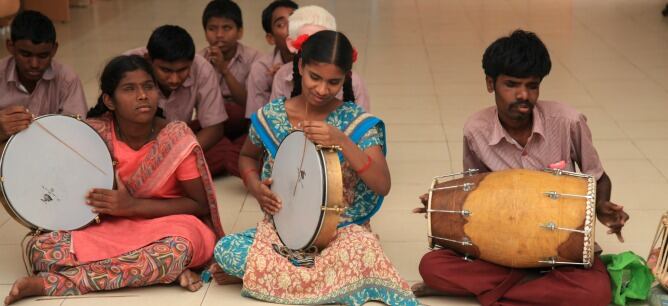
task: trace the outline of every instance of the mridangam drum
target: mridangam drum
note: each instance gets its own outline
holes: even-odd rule
[[[0,162],[0,190],[2,194],[0,199],[7,212],[21,224],[34,230],[46,231],[71,230],[83,227],[98,217],[85,202],[87,193],[93,188],[101,188],[112,189],[114,180],[114,171],[109,150],[102,139],[93,128],[82,121],[68,116],[56,115],[47,115],[36,118],[27,129],[12,136],[5,145]]]
[[[307,250],[313,246],[317,247],[317,251],[324,249],[334,237],[341,213],[345,209],[343,198],[343,186],[340,161],[336,150],[317,146],[306,138],[304,133],[300,131],[292,131],[281,143],[276,154],[272,171],[273,184],[270,189],[282,200],[282,209],[273,216],[273,222],[280,239],[287,248],[294,251]]]
[[[592,176],[558,170],[541,171],[515,169],[477,174],[472,170],[462,173],[435,178],[430,189],[427,210],[429,247],[438,246],[453,249],[464,255],[465,260],[472,257],[509,267],[525,268],[571,264],[590,267],[594,259],[594,238],[596,191],[596,181]],[[451,178],[460,175],[465,177],[442,182],[443,178]]]
[[[647,263],[656,278],[657,282],[665,289],[668,290],[668,212],[663,214],[663,215],[659,223],[650,252]]]

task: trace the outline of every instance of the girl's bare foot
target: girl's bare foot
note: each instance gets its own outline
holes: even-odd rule
[[[179,276],[179,282],[180,286],[192,292],[194,292],[202,288],[203,284],[200,276],[189,269],[184,270]]]
[[[226,274],[218,264],[214,262],[214,263],[210,265],[209,270],[213,276],[213,277],[218,285],[240,284],[242,281],[241,279],[230,275]]]
[[[411,286],[411,289],[413,293],[416,297],[435,296],[442,296],[447,295],[446,293],[438,291],[429,287],[423,282],[419,282]]]
[[[4,305],[8,305],[26,297],[41,295],[44,295],[44,282],[42,278],[35,276],[30,276],[18,279],[13,285],[4,301]]]

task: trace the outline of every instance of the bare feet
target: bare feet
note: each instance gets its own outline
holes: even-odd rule
[[[40,295],[44,295],[44,282],[42,278],[35,276],[31,276],[29,277],[24,277],[17,280],[13,285],[4,301],[4,304],[7,305],[11,304],[23,298],[27,297]]]
[[[214,263],[210,265],[209,270],[212,273],[213,277],[218,285],[240,284],[242,281],[241,279],[230,275],[226,274],[218,264],[214,262]]]
[[[179,282],[180,286],[192,292],[198,291],[203,285],[202,281],[199,275],[195,273],[189,269],[184,270],[179,276]]]
[[[433,296],[442,296],[447,295],[446,293],[433,289],[429,287],[424,283],[422,281],[411,286],[411,289],[413,293],[416,297]]]

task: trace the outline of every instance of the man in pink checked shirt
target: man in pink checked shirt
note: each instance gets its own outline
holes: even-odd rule
[[[483,56],[483,66],[486,76],[486,86],[489,93],[494,93],[496,105],[477,112],[468,119],[464,127],[464,150],[463,159],[464,169],[476,168],[483,172],[517,168],[532,169],[557,168],[570,171],[580,170],[597,178],[597,197],[596,210],[598,219],[623,242],[621,230],[629,216],[623,210],[622,206],[610,202],[611,182],[604,170],[592,142],[592,138],[585,116],[566,104],[561,103],[538,100],[540,84],[551,68],[551,61],[546,47],[534,33],[516,29],[511,35],[498,39],[488,47]],[[591,268],[587,269],[576,267],[557,267],[533,280],[528,280],[529,270],[508,268],[478,259],[468,262],[453,250],[443,249],[427,253],[420,262],[419,270],[424,282],[412,286],[416,296],[435,295],[474,295],[482,305],[608,305],[611,299],[610,280],[605,266],[597,255]],[[414,212],[424,212],[425,208],[418,208]]]

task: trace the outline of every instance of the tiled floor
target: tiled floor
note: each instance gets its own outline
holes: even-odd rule
[[[480,61],[483,50],[492,40],[519,27],[535,31],[543,38],[552,54],[554,72],[543,81],[541,98],[569,102],[588,116],[596,146],[613,183],[613,200],[625,206],[632,218],[624,230],[626,243],[619,243],[599,228],[596,239],[607,252],[633,251],[643,256],[647,253],[660,214],[668,208],[668,88],[668,19],[660,16],[665,0],[584,0],[580,1],[518,0],[366,0],[304,1],[299,4],[317,4],[325,7],[337,17],[339,28],[351,38],[361,57],[355,67],[367,83],[374,113],[387,121],[389,143],[389,161],[394,184],[383,208],[373,222],[373,229],[379,233],[384,248],[402,275],[412,283],[420,280],[417,268],[418,260],[426,250],[425,219],[408,211],[417,204],[417,196],[426,190],[432,176],[461,170],[462,125],[466,117],[475,110],[493,104],[493,97],[485,92]],[[166,23],[180,24],[191,32],[199,48],[205,47],[200,18],[206,0],[96,0],[91,7],[72,9],[72,22],[57,24],[60,47],[57,59],[74,67],[84,83],[89,103],[93,104],[98,93],[96,79],[106,60],[122,51],[145,44],[152,29]],[[211,284],[193,294],[172,286],[148,288],[88,295],[81,299],[47,300],[27,299],[17,305],[224,305],[262,304],[239,296],[240,286],[219,286]],[[240,181],[234,177],[216,180],[224,227],[229,232],[240,231],[255,224],[261,215],[255,200],[247,196]],[[24,274],[18,246],[24,229],[0,210],[0,293],[4,296],[13,281]],[[246,23],[244,42],[263,51],[269,50],[260,27],[260,11],[269,1],[240,1]],[[468,298],[428,298],[421,301],[429,305],[476,305],[475,300]],[[0,48],[0,55],[6,55],[6,49]]]

